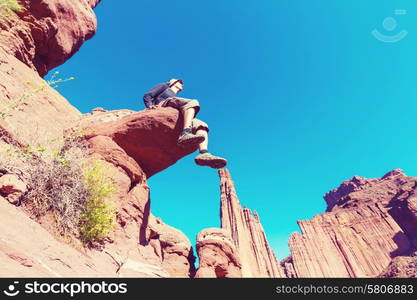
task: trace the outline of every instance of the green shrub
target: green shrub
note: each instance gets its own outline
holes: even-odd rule
[[[98,241],[107,237],[113,229],[115,225],[116,212],[112,198],[116,190],[116,188],[112,181],[106,176],[106,168],[99,160],[95,160],[91,165],[84,170],[84,181],[85,187],[88,193],[84,210],[81,216],[80,230],[81,238],[84,244],[97,245]]]
[[[60,146],[59,151],[53,152],[40,144],[18,148],[8,147],[4,149],[0,148],[0,171],[3,170],[7,173],[15,173],[23,176],[28,185],[28,192],[22,196],[21,203],[32,216],[40,218],[51,213],[56,223],[56,230],[64,236],[79,237],[86,246],[96,246],[104,239],[109,236],[115,225],[116,211],[113,200],[113,195],[117,190],[115,185],[108,176],[108,169],[102,161],[95,159],[89,165],[88,148],[85,136],[88,132],[84,130],[77,130],[66,135],[63,140],[59,139],[50,143],[58,142]]]
[[[22,9],[22,7],[17,0],[0,0],[0,8],[2,8],[9,11],[15,11],[13,12],[21,11]]]

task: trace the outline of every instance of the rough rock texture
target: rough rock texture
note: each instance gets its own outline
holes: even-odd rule
[[[38,74],[23,63],[0,48],[0,112],[6,112],[8,116],[4,118],[0,117],[0,140],[9,144],[18,146],[27,145],[35,145],[36,143],[47,144],[57,148],[59,147],[59,143],[54,144],[49,142],[60,136],[65,128],[71,126],[81,117],[81,113],[54,89],[49,86]],[[8,108],[15,105],[14,109]]]
[[[20,0],[19,3],[25,8],[16,15],[0,12],[2,21],[0,23],[0,47],[4,49],[7,53],[17,58],[30,67],[38,72],[40,76],[46,75],[48,71],[62,64],[74,54],[80,47],[84,41],[92,37],[95,33],[97,24],[95,15],[92,9],[100,1],[86,0]]]
[[[51,144],[50,141],[62,135],[63,129],[72,126],[80,117],[81,113],[40,77],[45,75],[49,70],[63,63],[75,53],[86,39],[92,37],[96,29],[96,19],[92,8],[100,1],[94,0],[20,0],[24,10],[16,14],[6,12],[0,9],[0,112],[9,114],[6,118],[0,115],[0,140],[12,145],[33,145],[37,143],[47,143],[52,147],[59,148],[59,143]]]
[[[108,111],[98,108],[91,114],[84,117],[77,126],[83,128],[87,132],[87,136],[93,156],[104,160],[123,171],[129,178],[131,186],[136,186],[144,183],[147,178],[173,164],[179,159],[196,150],[195,148],[178,148],[176,141],[181,130],[178,111],[171,108],[161,108],[137,112],[125,110],[115,111]],[[228,170],[223,169],[219,171],[221,181],[221,191],[222,229],[210,229],[202,231],[197,237],[197,249],[200,259],[200,267],[195,277],[277,277],[283,275],[275,256],[269,246],[263,229],[256,212],[252,215],[251,211],[246,208],[242,209],[237,198]],[[187,242],[178,258],[178,245],[173,253],[177,254],[169,264],[176,264],[182,267],[180,274],[184,274],[184,264],[188,267],[189,274],[193,274],[192,265],[194,259],[191,255],[189,242]],[[141,236],[145,243],[149,242],[154,248],[156,253],[160,252],[160,243],[165,253],[160,255],[166,261],[170,259],[168,247],[163,248],[166,243],[161,235],[154,233],[152,227],[148,224],[151,228],[151,233]],[[131,209],[122,208],[118,219],[120,224],[126,224],[128,219],[123,212]],[[140,215],[142,216],[146,205],[140,205]],[[137,173],[140,168],[144,173]],[[142,221],[142,227],[145,220],[141,217]]]
[[[232,239],[229,232],[227,230],[219,228],[209,228],[200,232],[197,237],[197,244],[196,246],[198,255],[200,262],[199,267],[194,278],[238,278],[242,277],[241,266],[240,260],[235,244]]]
[[[378,277],[383,278],[417,278],[417,251],[410,256],[399,256],[393,259],[389,265],[384,269]]]
[[[0,107],[0,147],[11,146],[19,148],[40,144],[52,150],[60,149],[63,134],[69,134],[74,128],[86,130],[91,159],[100,159],[108,168],[108,177],[119,187],[115,198],[118,226],[102,251],[93,250],[80,253],[69,245],[54,239],[55,232],[45,223],[38,225],[10,204],[19,204],[19,199],[27,189],[15,173],[3,167],[6,171],[0,174],[0,200],[4,210],[2,217],[3,227],[10,230],[4,231],[0,244],[0,253],[4,258],[1,276],[108,276],[193,277],[195,272],[193,250],[189,241],[183,233],[165,224],[150,213],[151,196],[146,179],[173,164],[178,160],[196,150],[195,148],[179,148],[176,144],[181,122],[178,111],[172,108],[166,108],[137,112],[128,110],[108,111],[102,108],[96,108],[89,114],[83,115],[45,81],[41,78],[50,70],[66,61],[79,49],[83,42],[94,35],[97,25],[93,9],[99,0],[22,0],[23,11],[14,14],[1,11],[0,34]],[[252,216],[249,210],[236,210],[242,220],[238,228],[231,227],[228,231],[204,231],[199,237],[199,251],[204,259],[198,277],[204,277],[210,267],[214,268],[210,276],[235,277],[241,276],[243,271],[250,276],[274,276],[275,266],[269,265],[271,259],[276,260],[268,246],[263,245],[265,237],[258,218]],[[214,242],[223,251],[220,261],[213,260],[219,253],[209,253]],[[30,239],[17,231],[23,223],[30,233]],[[231,242],[230,237],[237,229],[244,230]],[[247,255],[243,253],[251,246],[251,240],[255,249]],[[253,270],[248,266],[256,261],[257,265]],[[244,266],[241,272],[240,255]],[[268,256],[264,262],[263,254]]]
[[[77,124],[77,129],[82,128],[88,133],[86,137],[89,144],[91,158],[100,159],[109,166],[109,176],[116,183],[119,193],[117,197],[117,221],[119,225],[115,233],[114,242],[105,247],[121,260],[142,261],[159,266],[168,272],[170,276],[183,277],[193,276],[194,270],[194,256],[190,241],[183,233],[165,224],[150,213],[150,191],[146,181],[149,176],[175,163],[175,161],[196,149],[179,149],[176,145],[179,129],[178,111],[170,108],[161,108],[156,110],[148,110],[137,112],[125,110],[115,111],[106,111],[102,109],[96,109],[90,114],[85,114]],[[155,160],[151,153],[160,159]]]
[[[27,191],[27,187],[26,185],[17,175],[13,174],[3,174],[5,175],[0,174],[0,195],[6,198],[9,202],[13,204],[17,204],[20,200],[21,196]]]
[[[290,239],[291,255],[278,264],[274,254],[269,245],[257,213],[241,207],[229,172],[225,169],[219,170],[221,193],[221,228],[212,228],[201,231],[197,238],[197,250],[200,260],[200,268],[195,272],[193,251],[190,240],[182,233],[151,214],[151,194],[146,180],[195,150],[178,148],[176,144],[181,122],[177,110],[169,108],[136,112],[129,110],[108,111],[98,107],[89,114],[82,114],[42,79],[47,72],[70,58],[88,38],[92,37],[96,29],[96,19],[92,9],[100,1],[96,0],[21,0],[24,10],[16,14],[0,14],[0,151],[4,146],[22,147],[40,144],[56,149],[60,147],[60,137],[75,128],[83,128],[88,132],[87,137],[91,159],[98,159],[108,166],[108,175],[115,183],[119,191],[114,199],[117,211],[117,227],[101,249],[85,249],[61,239],[45,222],[40,224],[31,219],[18,206],[20,197],[28,190],[19,173],[0,165],[0,256],[2,264],[0,276],[6,277],[75,277],[79,276],[108,277],[270,277],[415,277],[417,236],[417,178],[407,176],[398,168],[377,179],[368,179],[357,176],[344,182],[336,189],[326,194],[327,212],[316,216],[310,221],[300,221],[301,234],[295,232]]]
[[[292,263],[297,277],[369,277],[377,275],[382,269],[388,265],[394,255],[403,253],[409,249],[409,241],[399,226],[385,210],[379,204],[371,205],[347,211],[318,215],[311,221],[298,221],[302,234],[294,233],[289,240],[289,246],[291,250]]]
[[[47,71],[68,59],[95,31],[96,21],[92,8],[100,1],[88,0],[23,0],[24,11],[15,16],[11,14],[2,16],[0,27],[0,113],[8,113],[0,117],[0,148],[11,146],[19,148],[40,144],[55,149],[59,149],[62,135],[85,125],[98,130],[88,140],[91,158],[102,160],[108,167],[108,177],[114,181],[119,191],[115,197],[118,226],[102,250],[77,250],[60,239],[47,223],[38,224],[9,202],[16,204],[26,187],[17,178],[18,173],[5,166],[0,166],[0,211],[3,231],[0,235],[0,255],[3,261],[0,276],[91,276],[188,277],[194,274],[194,258],[191,243],[183,233],[167,225],[150,213],[150,192],[147,183],[147,177],[169,166],[194,149],[177,149],[173,143],[178,134],[178,112],[172,109],[161,111],[134,112],[125,110],[110,112],[97,108],[90,114],[83,115],[55,90],[41,78]],[[155,138],[156,133],[162,135],[168,142]],[[156,159],[150,156],[149,151],[153,151],[158,155]],[[25,235],[20,231],[25,227]],[[135,148],[144,147],[144,151]]]
[[[397,194],[407,191],[413,191],[415,181],[413,178],[405,176],[405,175],[401,169],[396,169],[389,172],[380,178],[367,179],[363,177],[355,176],[350,179],[345,181],[337,188],[325,194],[324,198],[328,204],[327,211],[335,211],[344,208],[350,208],[365,204],[378,202],[385,205],[394,198],[398,198]]]
[[[400,169],[396,169],[379,178],[371,179],[356,176],[342,183],[338,188],[327,193],[324,197],[328,204],[327,213],[317,215],[310,221],[298,221],[302,234],[295,233],[290,237],[289,244],[291,256],[281,262],[288,277],[375,277],[388,266],[393,258],[399,255],[406,254],[416,246],[417,228],[415,209],[415,198],[417,178],[406,176]]]
[[[110,112],[97,110],[92,113],[92,115],[84,118],[80,121],[78,126],[83,128],[88,134],[88,139],[106,139],[110,138],[113,142],[123,149],[128,156],[139,164],[148,178],[154,174],[161,171],[173,164],[181,158],[195,151],[198,147],[181,147],[177,146],[177,139],[182,129],[178,110],[170,107],[160,108],[153,110],[148,110],[136,112],[127,110],[112,111]],[[96,148],[93,144],[94,151],[98,153],[102,151],[100,146]]]
[[[165,224],[150,213],[150,192],[147,182],[147,175],[138,163],[140,156],[134,156],[135,152],[134,142],[139,132],[142,144],[153,145],[152,128],[162,129],[172,142],[179,133],[175,130],[178,119],[178,112],[174,110],[161,108],[161,112],[155,109],[142,112],[96,112],[84,115],[78,124],[84,123],[89,125],[88,129],[97,132],[87,137],[91,159],[100,159],[107,167],[107,176],[115,183],[118,192],[114,200],[116,204],[118,225],[111,237],[111,242],[106,243],[102,251],[93,250],[89,252],[95,259],[102,256],[103,260],[91,261],[89,257],[84,258],[90,264],[103,264],[103,268],[92,268],[95,275],[99,276],[182,277],[189,277],[194,275],[194,256],[190,241],[182,232]],[[26,276],[45,276],[52,274],[77,276],[85,271],[79,267],[78,262],[72,264],[69,258],[66,263],[71,270],[63,271],[54,265],[47,265],[52,272],[45,274],[36,268],[27,270]],[[12,175],[5,174],[0,177],[0,191],[7,197],[14,192],[24,187],[17,188],[18,183]],[[47,245],[53,244],[51,251],[56,257],[60,258],[60,254],[54,251],[60,251],[65,245],[49,240],[53,237],[38,229],[30,235]],[[38,252],[28,252],[25,247],[13,247],[9,245],[7,253],[13,253],[19,249],[19,255],[34,260],[34,255]],[[29,247],[29,241],[25,242],[25,235],[16,234],[3,240],[7,243],[11,242]],[[18,219],[10,218],[6,219],[2,218],[2,222],[8,222],[8,226],[19,228]],[[165,155],[178,155],[174,147],[167,147],[163,144],[161,149],[171,149],[172,153],[168,151]],[[176,162],[175,159],[163,162],[163,169]],[[157,162],[155,167],[150,163],[148,170],[154,170],[161,167],[161,163]],[[12,270],[5,267],[10,273],[0,272],[1,276],[14,276]],[[108,136],[98,134],[103,127],[107,128]],[[158,145],[154,145],[153,151],[157,152]],[[107,260],[111,259],[109,264],[103,257],[104,253]],[[126,149],[123,142],[129,145]],[[119,128],[127,128],[126,132]],[[33,224],[29,219],[26,223]],[[129,149],[134,152],[128,154]],[[8,211],[13,208],[4,208]],[[70,249],[69,245],[65,246]]]
[[[284,277],[283,272],[268,242],[258,216],[256,212],[252,213],[248,208],[242,208],[238,199],[230,173],[227,169],[219,169],[221,197],[221,224],[222,232],[227,232],[231,239],[236,249],[235,255],[240,261],[242,277]],[[207,268],[206,266],[216,266],[211,258],[216,254],[224,258],[224,249],[227,244],[228,237],[223,238],[223,243],[219,243],[215,248],[211,242],[215,236],[212,231],[208,232],[204,231],[199,234],[197,247],[200,260],[200,266]],[[225,273],[220,271],[215,274],[221,275]],[[233,266],[233,273],[238,274],[235,269]],[[230,259],[229,265],[234,261],[236,260]],[[210,244],[210,247],[206,246],[206,242]],[[203,238],[208,235],[207,241]],[[237,262],[231,265],[238,266]],[[228,270],[226,267],[222,269]]]
[[[227,169],[219,169],[221,197],[221,227],[229,232],[233,240],[238,251],[242,266],[242,277],[283,277],[284,275],[276,258],[268,242],[263,228],[258,215],[255,210],[253,214],[247,207],[242,208],[238,199],[230,173]]]
[[[150,277],[168,277],[169,275],[164,269],[156,265],[138,261],[124,260],[114,256],[112,252],[107,250],[103,251],[78,250],[63,242],[58,241],[39,224],[32,220],[18,208],[10,204],[0,196],[0,205],[2,229],[0,233],[0,258],[2,265],[0,277],[104,277],[127,276]],[[23,235],[22,228],[26,229]]]

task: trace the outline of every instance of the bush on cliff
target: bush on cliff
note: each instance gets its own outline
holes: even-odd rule
[[[98,241],[107,237],[115,226],[116,211],[112,201],[112,197],[116,191],[115,185],[113,183],[109,178],[105,176],[106,170],[105,166],[98,160],[97,160],[84,170],[84,182],[88,193],[84,210],[81,216],[81,223],[80,230],[82,241],[86,244],[97,245]]]
[[[22,9],[22,7],[17,0],[0,0],[0,8],[4,9],[8,11],[12,11],[16,12],[17,11],[21,11]]]
[[[29,191],[24,196],[22,200],[23,204],[28,208],[33,215],[40,217],[49,212],[53,214],[58,225],[57,229],[63,234],[77,232],[80,218],[86,203],[87,192],[83,182],[83,163],[86,159],[87,147],[85,142],[81,137],[74,135],[68,135],[65,138],[59,151],[49,151],[40,145],[36,147],[25,147],[19,153],[15,153],[15,157],[23,160],[21,165],[25,167],[25,171],[28,177]]]
[[[95,246],[102,239],[106,238],[110,233],[115,223],[115,210],[113,206],[111,197],[117,189],[107,175],[105,166],[98,160],[89,161],[88,156],[88,147],[84,137],[86,132],[80,131],[69,134],[62,140],[58,139],[60,144],[59,151],[51,151],[42,145],[28,146],[21,148],[14,148],[0,149],[0,167],[7,172],[19,174],[28,185],[28,190],[21,198],[21,203],[28,212],[36,218],[40,219],[46,216],[52,216],[55,223],[52,228],[65,237],[75,236],[80,238],[85,245]]]

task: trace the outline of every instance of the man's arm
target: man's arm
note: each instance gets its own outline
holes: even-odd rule
[[[150,91],[143,96],[143,100],[146,107],[149,108],[154,105],[154,101],[156,97],[164,91],[166,87],[165,84],[161,83],[163,84],[159,84],[151,89]]]

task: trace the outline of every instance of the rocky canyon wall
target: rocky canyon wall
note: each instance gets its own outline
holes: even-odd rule
[[[117,226],[109,239],[102,249],[88,249],[68,244],[54,230],[53,225],[46,220],[39,224],[19,208],[20,198],[29,188],[21,169],[0,165],[0,185],[1,215],[3,230],[0,235],[0,249],[3,267],[0,276],[91,276],[188,277],[194,274],[194,256],[190,241],[182,232],[165,224],[162,220],[152,215],[150,211],[150,191],[146,181],[149,176],[164,169],[195,149],[178,149],[174,141],[179,133],[177,110],[172,109],[150,112],[137,112],[125,110],[110,112],[98,109],[83,115],[42,78],[48,71],[69,59],[85,41],[95,34],[97,22],[92,8],[100,1],[86,0],[22,0],[23,9],[16,13],[1,11],[0,36],[0,104],[2,115],[0,119],[0,150],[12,147],[21,150],[38,145],[59,149],[63,144],[51,142],[76,129],[88,127],[95,133],[86,138],[90,158],[102,161],[108,168],[108,177],[118,186],[115,201],[117,208]],[[126,144],[126,140],[142,141],[138,144]],[[162,146],[172,150],[167,152]],[[148,155],[153,151],[156,156]],[[153,138],[159,135],[159,141]]]
[[[252,212],[246,207],[242,208],[236,192],[232,178],[228,169],[219,169],[220,185],[220,203],[221,229],[212,228],[201,232],[197,239],[197,249],[200,260],[200,268],[197,272],[197,277],[202,275],[213,277],[284,277],[284,273],[277,260],[274,253],[269,245],[266,235],[256,211]],[[224,258],[221,260],[216,260],[216,255]]]
[[[151,192],[147,182],[148,178],[173,164],[181,158],[195,151],[195,148],[179,148],[176,144],[181,122],[178,111],[171,108],[137,112],[129,110],[108,111],[98,108],[87,114],[82,114],[42,78],[50,70],[66,61],[96,32],[97,22],[93,9],[100,1],[88,0],[21,0],[22,10],[15,12],[1,11],[0,36],[0,101],[2,116],[0,120],[0,148],[13,147],[20,149],[41,145],[54,150],[60,149],[63,144],[51,142],[79,129],[90,133],[85,136],[90,159],[100,160],[109,170],[107,176],[118,186],[115,199],[117,214],[117,226],[109,239],[101,249],[78,248],[66,243],[54,230],[51,222],[30,219],[19,207],[20,199],[30,188],[22,171],[0,165],[0,192],[2,221],[4,229],[0,235],[0,248],[3,266],[2,276],[90,276],[194,277],[194,252],[189,240],[182,232],[165,224],[151,213]],[[232,277],[273,275],[274,269],[270,266],[264,266],[260,250],[272,256],[269,248],[260,248],[264,235],[258,220],[247,210],[238,211],[241,221],[239,229],[246,230],[239,240],[229,240],[230,230],[226,228],[219,238],[229,242],[227,263],[231,257],[236,267]],[[204,239],[205,246],[199,249],[207,249],[209,239],[218,239],[218,234],[206,230],[206,234],[199,234],[199,246]],[[256,260],[260,260],[260,266],[251,271],[247,268]],[[256,242],[259,249],[250,250],[250,241]],[[225,277],[221,270],[217,270],[217,277]],[[244,246],[252,252],[246,257]],[[24,233],[18,229],[25,227]],[[221,262],[216,256],[217,264]]]
[[[20,0],[22,10],[14,13],[0,8],[0,111],[8,116],[0,118],[0,141],[10,144],[25,145],[39,143],[50,144],[51,140],[61,135],[64,129],[73,125],[80,118],[81,113],[45,81],[41,78],[46,75],[49,70],[62,64],[74,54],[86,40],[92,37],[96,31],[97,21],[92,8],[98,4],[99,0]]]
[[[22,0],[23,11],[1,15],[0,32],[0,150],[6,147],[21,149],[39,144],[58,149],[63,145],[50,142],[78,129],[88,132],[84,137],[88,147],[88,158],[100,161],[109,168],[107,176],[117,185],[117,193],[114,199],[117,213],[115,230],[99,249],[82,248],[67,242],[53,230],[51,223],[30,218],[19,205],[19,198],[30,189],[21,171],[0,165],[0,218],[3,229],[0,233],[0,257],[2,264],[0,276],[6,277],[124,277],[358,277],[416,277],[417,215],[417,178],[407,176],[398,168],[379,178],[371,179],[355,176],[324,196],[327,206],[327,211],[309,220],[299,221],[301,233],[294,233],[289,240],[291,255],[279,263],[269,244],[258,214],[240,204],[230,172],[226,169],[219,170],[220,188],[220,227],[201,230],[195,243],[200,266],[195,270],[194,250],[188,238],[180,231],[166,224],[151,213],[152,193],[148,185],[148,178],[176,163],[180,159],[195,151],[197,147],[181,148],[175,144],[181,129],[182,120],[177,110],[168,107],[154,110],[134,111],[125,109],[110,111],[100,108],[93,109],[91,113],[82,114],[42,78],[48,71],[69,59],[96,32],[97,24],[93,9],[99,0]]]
[[[287,277],[377,277],[397,256],[410,255],[415,250],[417,234],[416,196],[417,178],[406,176],[400,169],[396,169],[379,178],[371,179],[355,176],[351,179],[344,182],[336,189],[329,192],[324,197],[328,205],[327,212],[316,216],[310,221],[306,220],[298,222],[302,234],[294,233],[289,240],[291,255],[281,262]]]

